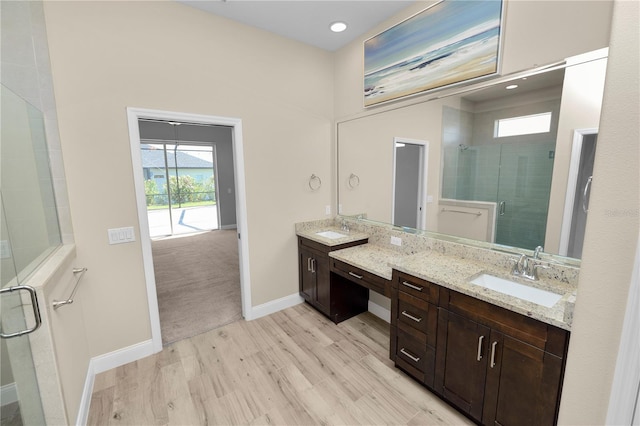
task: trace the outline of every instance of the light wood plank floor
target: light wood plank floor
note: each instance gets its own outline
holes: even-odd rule
[[[242,320],[165,347],[160,353],[101,374],[96,377],[88,421],[88,425],[174,425],[245,424],[312,425],[363,424],[446,425],[471,424],[468,420],[395,367],[388,358],[389,336],[388,324],[368,313],[362,314],[338,325],[334,324],[305,303],[247,323]]]

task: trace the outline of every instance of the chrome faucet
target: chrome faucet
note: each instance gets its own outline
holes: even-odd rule
[[[538,246],[535,248],[534,255],[533,259],[539,259],[540,253],[542,253],[544,249],[542,246]]]
[[[348,233],[350,230],[349,226],[345,220],[343,220],[341,226],[341,230],[344,231]]]
[[[531,280],[538,280],[538,268],[546,269],[549,267],[535,262],[536,259],[538,259],[539,253],[542,249],[542,247],[538,246],[535,251],[533,259],[525,254],[521,254],[518,260],[512,259],[511,260],[514,264],[511,273],[515,276],[519,276]]]

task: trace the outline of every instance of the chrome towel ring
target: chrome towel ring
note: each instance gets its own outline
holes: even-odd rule
[[[356,175],[353,173],[351,173],[347,181],[349,188],[354,189],[359,186],[360,182],[360,178]]]
[[[312,191],[316,191],[321,188],[322,182],[320,178],[314,174],[313,173],[309,179],[308,185]]]

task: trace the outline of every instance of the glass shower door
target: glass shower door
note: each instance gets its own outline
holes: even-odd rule
[[[28,331],[37,329],[39,322],[39,312],[35,295],[25,286],[18,285],[17,278],[17,273],[9,247],[3,245],[1,264],[2,268],[2,285],[0,291],[0,382],[2,389],[2,393],[0,413],[0,424],[7,425],[44,425],[45,421],[33,359],[29,340]],[[4,242],[8,238],[4,210],[0,197],[1,226],[0,231],[0,237]]]
[[[524,142],[506,143],[501,145],[499,177],[497,196],[498,210],[496,229],[496,243],[511,246],[533,249],[537,246],[544,244],[554,158],[555,142]]]

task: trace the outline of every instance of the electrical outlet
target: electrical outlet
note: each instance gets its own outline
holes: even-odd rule
[[[325,208],[325,214],[327,215],[331,215],[331,207],[330,205],[326,205]]]
[[[402,244],[402,240],[400,237],[396,237],[392,236],[391,235],[390,242],[392,245],[401,246]]]

